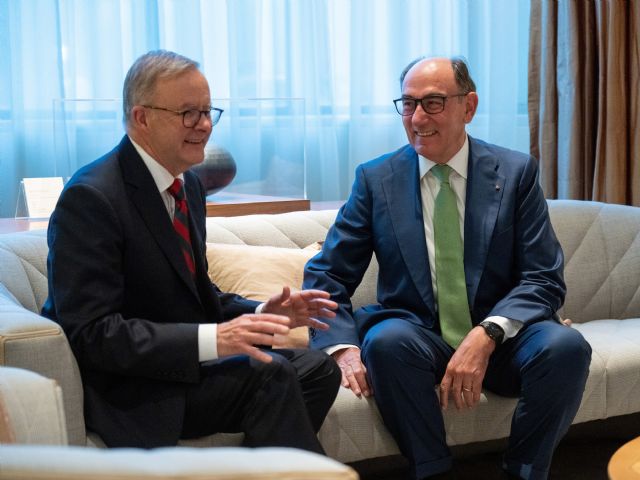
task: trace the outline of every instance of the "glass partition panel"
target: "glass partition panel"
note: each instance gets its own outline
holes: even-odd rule
[[[233,201],[233,197],[251,196],[255,195],[306,199],[305,128],[305,111],[304,98],[274,98],[270,99],[215,99],[212,106],[224,109],[220,122],[215,126],[206,149],[204,167],[211,165],[210,174],[225,177],[212,181],[208,199],[215,201]],[[107,153],[118,144],[124,134],[121,99],[60,99],[54,101],[54,130],[56,153],[56,176],[69,177],[79,168]],[[200,171],[201,180],[207,180]]]
[[[66,179],[81,167],[102,156],[111,150],[117,145],[124,134],[124,127],[122,121],[122,101],[117,99],[55,99],[54,104],[54,137],[56,157],[55,168],[55,175]]]
[[[218,145],[229,151],[235,161],[237,169],[236,175],[232,183],[223,190],[227,194],[243,194],[306,198],[305,177],[306,168],[305,159],[305,109],[304,98],[275,98],[273,99],[216,99],[213,105],[225,110],[209,141],[210,145]]]

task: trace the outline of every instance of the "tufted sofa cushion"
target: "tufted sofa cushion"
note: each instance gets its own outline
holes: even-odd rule
[[[16,235],[3,235],[0,244],[0,283],[4,284],[10,292],[14,295],[21,305],[35,313],[39,312],[47,297],[47,277],[46,262],[47,250],[45,230],[27,232]]]
[[[559,314],[576,322],[582,323],[592,320],[638,318],[640,310],[640,209],[621,205],[564,200],[549,202],[551,219],[565,255],[565,280],[569,287],[564,307]]]

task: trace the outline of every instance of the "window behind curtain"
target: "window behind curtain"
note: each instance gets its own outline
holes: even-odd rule
[[[159,0],[151,2],[100,0],[0,0],[0,122],[0,216],[14,216],[18,183],[22,177],[55,175],[56,147],[53,132],[53,100],[61,98],[120,99],[123,77],[136,57],[153,48],[173,49],[200,62],[215,98],[296,97],[305,98],[307,195],[313,200],[335,200],[347,198],[356,165],[407,143],[401,122],[390,101],[400,94],[399,73],[410,60],[425,54],[462,55],[468,60],[480,97],[479,111],[469,128],[470,135],[522,151],[529,151],[526,100],[529,0],[183,0]],[[115,145],[123,131],[110,134],[87,118],[89,146]],[[258,163],[259,157],[242,161]],[[80,158],[84,164],[95,158]]]

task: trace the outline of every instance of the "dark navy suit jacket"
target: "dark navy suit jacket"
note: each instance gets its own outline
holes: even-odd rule
[[[328,332],[311,331],[311,342],[316,349],[342,343],[359,345],[370,327],[384,318],[399,317],[439,331],[424,230],[421,200],[418,157],[412,146],[407,146],[359,166],[350,198],[340,210],[335,223],[328,233],[322,252],[308,262],[305,271],[304,288],[326,289],[339,304],[338,315]],[[469,137],[469,156],[464,225],[464,262],[469,308],[474,326],[492,314],[529,323],[556,318],[555,313],[564,302],[563,254],[551,225],[545,200],[539,184],[537,162],[530,156],[483,142]],[[353,312],[350,297],[360,282],[374,252],[379,265],[377,302]]]
[[[63,327],[80,367],[84,390],[85,417],[88,429],[99,434],[107,445],[150,447],[176,444],[181,433],[184,414],[186,385],[199,381],[198,323],[220,322],[255,310],[257,303],[234,295],[222,294],[208,279],[205,251],[205,193],[197,177],[187,170],[184,175],[190,222],[190,230],[197,273],[195,280],[186,267],[172,223],[152,176],[127,136],[115,149],[100,159],[80,169],[66,185],[49,223],[48,238],[49,249],[48,264],[49,296],[43,308],[43,315],[56,321]]]

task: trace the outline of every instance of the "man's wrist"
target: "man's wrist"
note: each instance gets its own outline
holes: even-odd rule
[[[345,350],[349,348],[360,348],[355,345],[349,344],[336,344],[338,345],[333,345],[329,347],[324,348],[323,351],[329,355],[332,355],[342,350]]]
[[[493,340],[496,344],[496,346],[501,344],[503,341],[505,332],[501,326],[496,323],[490,321],[484,320],[479,325],[484,329],[487,336]]]

